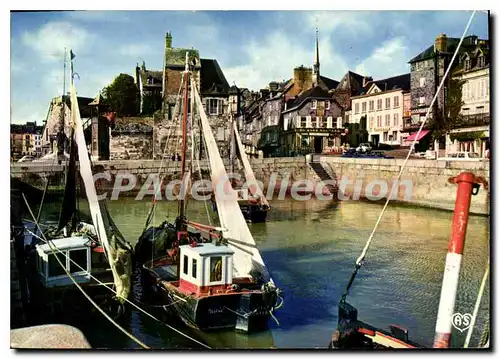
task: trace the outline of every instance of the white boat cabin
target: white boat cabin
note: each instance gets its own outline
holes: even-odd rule
[[[65,269],[69,272],[76,282],[83,283],[90,281],[91,261],[92,256],[89,237],[84,236],[76,236],[53,240],[50,244],[42,244],[36,246],[37,256],[37,269],[42,281],[42,284],[46,287],[55,287],[72,285],[73,283],[66,273]],[[61,261],[65,268],[62,268],[56,257]],[[78,267],[75,263],[82,267],[84,270]],[[71,262],[70,259],[75,262]]]
[[[225,245],[216,245],[212,243],[197,243],[194,245],[184,245],[180,246],[180,275],[179,288],[183,291],[195,294],[208,293],[215,293],[220,290],[229,286],[232,284],[233,266],[233,257],[234,251]]]

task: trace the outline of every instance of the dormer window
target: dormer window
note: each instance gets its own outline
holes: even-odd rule
[[[148,84],[153,84],[153,77],[151,76],[149,76],[147,80]]]
[[[470,59],[466,59],[465,62],[464,67],[465,71],[469,71],[471,68],[471,63]]]
[[[328,100],[326,101],[325,102],[325,106],[326,110],[329,110],[330,108],[330,101]]]
[[[312,109],[317,109],[317,100],[313,99],[315,100],[312,100],[311,110]]]
[[[485,67],[485,57],[484,55],[480,55],[478,58],[478,66],[482,68],[483,67]]]

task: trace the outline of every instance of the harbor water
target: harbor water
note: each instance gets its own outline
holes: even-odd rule
[[[270,331],[250,336],[231,332],[225,333],[202,334],[173,321],[169,324],[214,348],[326,348],[337,323],[337,305],[354,268],[355,261],[360,254],[383,206],[366,202],[348,201],[337,204],[319,200],[299,201],[288,199],[283,201],[272,201],[267,223],[248,224],[274,280],[284,293],[284,305],[276,314],[277,321],[270,320]],[[430,348],[433,339],[445,260],[453,213],[441,211],[390,205],[377,231],[365,261],[354,282],[347,302],[357,307],[360,320],[386,330],[392,323],[409,330],[409,339]],[[472,312],[489,256],[489,217],[470,216],[455,311],[463,314]],[[201,348],[197,344],[185,338],[136,310],[131,308],[123,326],[151,348],[163,349]],[[151,200],[136,201],[131,197],[108,202],[109,211],[120,231],[134,245],[143,230],[145,220],[151,207]],[[73,324],[83,331],[93,348],[138,348],[138,345],[103,318]],[[490,291],[488,281],[481,305],[470,347],[476,346],[489,317]],[[207,223],[207,210],[213,223],[217,223],[216,214],[202,202],[188,202],[188,218]],[[178,203],[159,201],[154,220],[155,224],[174,219]],[[462,347],[467,333],[453,329],[452,347]],[[43,217],[47,219],[58,215],[59,207],[47,204]],[[139,299],[141,295],[140,285],[135,283],[133,297]]]

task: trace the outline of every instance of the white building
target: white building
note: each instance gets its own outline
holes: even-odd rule
[[[367,92],[361,95],[351,97],[351,123],[360,123],[363,118],[367,120],[368,141],[377,146],[380,144],[397,145],[401,145],[403,141],[401,134],[403,127],[403,93],[410,91],[410,74],[402,75],[369,83]]]
[[[489,148],[490,127],[490,96],[489,85],[490,81],[489,62],[489,51],[486,43],[478,43],[478,46],[472,51],[463,54],[460,58],[460,67],[454,74],[454,78],[464,81],[462,88],[462,98],[463,104],[461,110],[462,119],[456,126],[446,137],[446,149],[447,153],[451,153],[459,151],[466,151],[475,152],[484,157],[485,149]]]

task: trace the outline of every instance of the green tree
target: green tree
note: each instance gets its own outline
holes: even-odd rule
[[[441,138],[458,124],[462,120],[461,109],[463,104],[462,97],[462,88],[465,81],[457,79],[451,79],[446,89],[445,104],[445,113],[438,113],[433,120],[430,121],[430,127],[433,132],[433,139],[437,140]]]
[[[142,107],[142,114],[145,115],[151,115],[156,112],[156,111],[161,109],[161,95],[156,93],[154,93],[146,92],[143,97],[142,102],[143,100]]]
[[[139,92],[132,76],[122,73],[116,77],[112,83],[103,89],[103,97],[112,110],[116,112],[118,116],[130,116],[137,115],[139,107]]]

